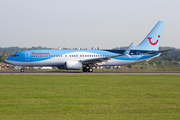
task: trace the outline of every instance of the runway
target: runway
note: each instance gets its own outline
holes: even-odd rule
[[[61,74],[59,75],[66,74],[89,74],[87,75],[94,74],[180,74],[180,71],[95,71],[91,73],[91,72],[74,71],[26,71],[22,73],[19,71],[0,71],[0,74],[13,74],[17,75],[26,74],[39,74],[43,75],[50,74],[58,74],[56,75]]]

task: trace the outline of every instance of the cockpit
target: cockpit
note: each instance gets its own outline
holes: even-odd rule
[[[6,59],[5,62],[11,64],[15,65],[17,61],[18,62],[22,60],[21,55],[22,57],[22,53],[16,53]]]
[[[19,57],[19,55],[13,55],[10,57]]]

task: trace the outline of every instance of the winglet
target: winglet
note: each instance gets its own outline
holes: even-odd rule
[[[95,46],[91,49],[94,50],[96,49],[96,46]]]
[[[132,46],[134,43],[131,43],[129,47],[127,49],[123,54],[129,54],[131,50]]]
[[[131,58],[132,60],[132,58],[129,54],[131,50],[132,46],[134,43],[131,43],[129,47],[127,49],[123,54]]]

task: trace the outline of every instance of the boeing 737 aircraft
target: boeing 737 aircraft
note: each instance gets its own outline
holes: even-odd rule
[[[21,72],[25,72],[24,71],[23,67],[27,66],[31,67],[32,66],[57,66],[59,69],[76,70],[82,69],[84,73],[85,72],[93,72],[93,71],[92,67],[97,66],[115,66],[131,64],[140,62],[152,59],[159,56],[163,52],[171,51],[169,50],[159,51],[159,47],[165,22],[163,21],[159,21],[156,25],[140,44],[138,46],[132,47],[133,43],[126,49],[128,50],[95,50],[94,48],[91,50],[31,50],[19,52],[6,59],[5,62],[14,65],[18,66],[22,66],[21,71]]]

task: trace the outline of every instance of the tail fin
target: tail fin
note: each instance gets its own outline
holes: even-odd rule
[[[158,51],[159,49],[159,47],[163,31],[164,27],[165,21],[159,21],[151,31],[146,37],[139,45],[132,48],[132,50],[147,50]]]

